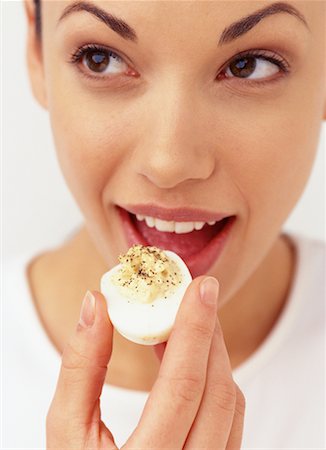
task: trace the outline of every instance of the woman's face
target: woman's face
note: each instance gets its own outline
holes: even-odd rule
[[[274,243],[286,218],[300,196],[310,172],[319,138],[319,133],[325,107],[326,88],[324,35],[326,5],[321,1],[294,1],[276,4],[281,11],[269,1],[121,1],[92,1],[88,2],[42,1],[42,57],[38,54],[33,35],[33,21],[30,19],[29,63],[34,92],[39,100],[49,111],[59,160],[64,176],[85,218],[85,223],[98,250],[109,266],[115,265],[118,254],[126,250],[132,242],[139,241],[175,250],[185,258],[195,275],[210,273],[219,277],[225,298],[231,296],[257,267]],[[206,224],[230,215],[223,232],[220,224]],[[242,19],[270,7],[259,18]],[[207,222],[201,230],[192,230],[196,222]],[[136,214],[148,216],[146,221],[137,219]]]

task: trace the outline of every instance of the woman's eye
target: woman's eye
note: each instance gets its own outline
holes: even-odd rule
[[[227,67],[225,74],[227,78],[233,78],[260,79],[267,78],[281,71],[280,63],[278,61],[272,62],[264,58],[256,56],[243,56],[232,61]]]
[[[128,65],[118,55],[113,52],[108,50],[94,49],[89,49],[84,51],[84,53],[80,59],[82,63],[86,69],[92,72],[103,74],[112,74],[123,73],[128,70]]]

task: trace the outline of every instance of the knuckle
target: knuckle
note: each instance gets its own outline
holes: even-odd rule
[[[107,355],[97,355],[89,356],[85,354],[81,351],[74,345],[70,341],[66,346],[62,359],[62,367],[68,371],[73,371],[82,370],[86,368],[104,369],[105,371],[107,368]]]
[[[228,412],[234,412],[236,406],[237,396],[237,391],[234,382],[230,379],[231,380],[227,379],[223,380],[219,380],[214,383],[209,389],[209,394],[212,398],[215,403],[216,407],[221,410]]]
[[[199,377],[195,375],[189,375],[183,376],[179,375],[181,376],[176,376],[169,379],[170,390],[171,390],[174,399],[179,400],[183,403],[192,403],[198,401],[202,394],[204,387],[203,380]]]
[[[210,341],[212,337],[213,333],[213,329],[209,326],[209,323],[190,322],[189,325],[188,324],[191,334],[196,338],[194,339],[198,339],[201,341]]]
[[[86,367],[91,364],[91,359],[85,355],[82,354],[75,346],[70,343],[68,343],[62,357],[62,365],[64,368],[69,370],[74,369],[82,369]]]

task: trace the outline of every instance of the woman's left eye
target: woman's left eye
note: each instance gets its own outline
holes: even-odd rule
[[[71,63],[81,63],[88,74],[92,74],[94,77],[97,74],[102,76],[107,75],[122,74],[127,72],[129,68],[128,64],[118,55],[112,51],[101,47],[95,46],[87,46],[87,47],[78,49],[71,57]]]
[[[225,78],[239,78],[244,79],[259,80],[263,79],[268,78],[278,73],[283,72],[287,72],[286,64],[281,60],[270,57],[259,55],[252,55],[248,54],[235,58],[232,62],[227,65],[225,72]]]

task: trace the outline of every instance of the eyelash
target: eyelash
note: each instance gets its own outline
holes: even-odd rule
[[[219,72],[216,79],[223,79],[230,80],[234,79],[241,83],[245,83],[248,86],[262,86],[278,80],[280,76],[285,75],[290,72],[290,66],[287,61],[277,54],[277,53],[265,50],[250,49],[239,53],[230,59],[220,70],[225,71],[232,62],[245,58],[254,57],[258,59],[262,59],[272,63],[279,67],[280,71],[280,75],[274,79],[260,80],[237,77],[227,77]],[[117,53],[107,47],[96,44],[88,44],[81,47],[78,47],[70,56],[69,62],[75,65],[79,64],[88,51],[108,52],[109,56],[113,55],[116,56],[125,62],[125,60]],[[96,80],[106,78],[112,79],[118,76],[102,76],[90,75],[83,70],[79,69],[83,76],[92,80]]]
[[[111,58],[112,54],[120,59],[124,62],[126,62],[124,58],[122,57],[116,52],[107,47],[101,45],[95,44],[87,44],[77,48],[71,53],[70,58],[68,62],[76,66],[81,63],[82,59],[89,51],[93,51],[104,52],[108,53]],[[109,81],[113,82],[114,79],[118,77],[117,75],[111,76],[102,76],[92,75],[88,73],[81,69],[79,70],[84,77],[93,81],[107,79],[112,79]],[[134,70],[130,72],[135,76]]]
[[[264,50],[250,49],[239,53],[233,57],[223,66],[221,70],[225,71],[232,62],[246,58],[254,57],[260,59],[270,62],[276,65],[280,69],[280,73],[275,78],[271,79],[265,79],[259,80],[246,78],[236,77],[227,77],[219,73],[217,77],[220,79],[233,80],[238,80],[236,81],[242,83],[247,86],[260,87],[274,82],[279,80],[279,78],[289,73],[290,71],[290,66],[288,62],[278,54],[268,50]]]
[[[93,51],[106,52],[110,54],[113,54],[120,57],[119,55],[108,48],[100,45],[94,44],[88,44],[86,45],[78,48],[71,54],[70,58],[70,62],[74,64],[75,64],[79,63],[84,55],[89,51]]]

